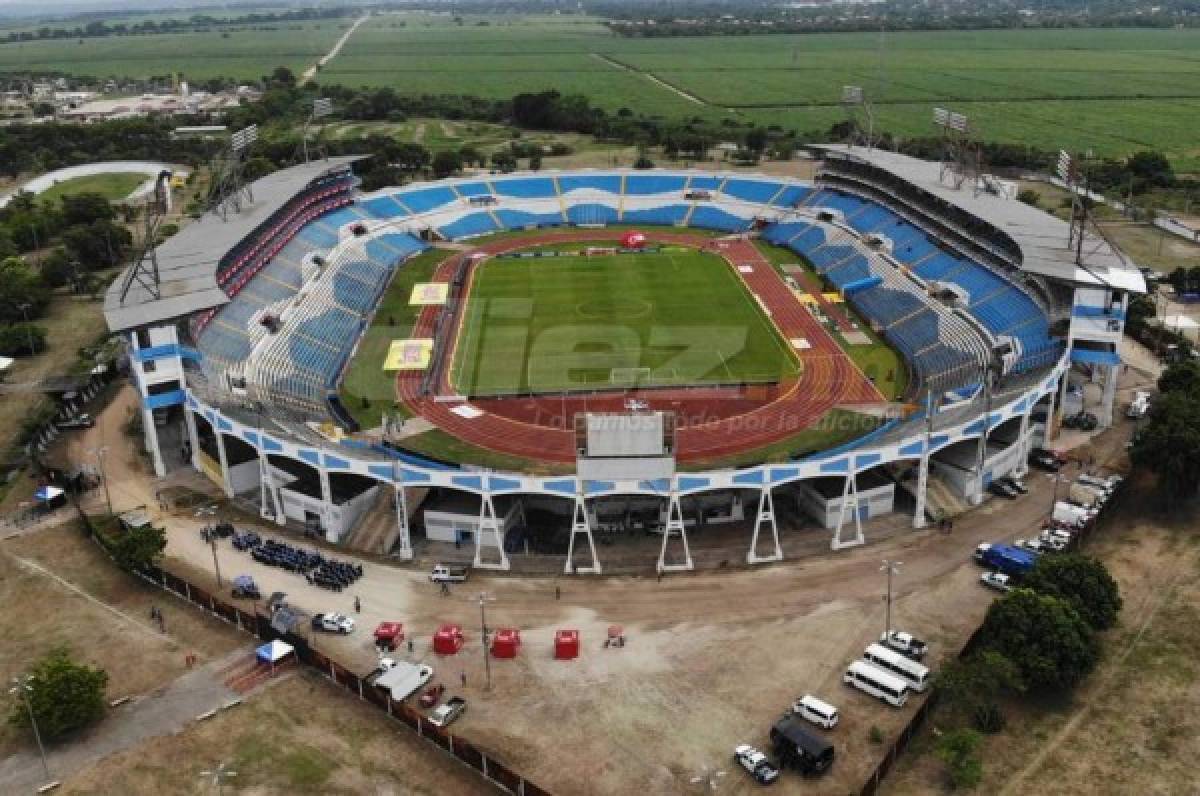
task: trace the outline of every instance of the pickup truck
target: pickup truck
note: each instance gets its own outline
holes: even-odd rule
[[[430,723],[437,727],[441,728],[448,725],[459,718],[466,711],[467,705],[465,699],[458,697],[452,697],[445,703],[434,710],[430,715],[429,719]]]
[[[332,633],[349,634],[355,630],[355,622],[352,618],[336,613],[322,613],[313,616],[311,625],[313,630]]]
[[[880,638],[881,643],[894,650],[914,659],[920,659],[926,654],[928,647],[927,643],[905,632],[893,630],[882,634]]]
[[[393,700],[402,700],[419,690],[427,684],[433,675],[433,668],[427,665],[410,663],[403,661],[392,661],[390,666],[386,668],[376,677],[373,683],[376,687],[389,693]]]
[[[469,569],[467,566],[455,565],[437,564],[431,572],[429,577],[432,582],[439,583],[461,583],[467,581],[469,574]]]

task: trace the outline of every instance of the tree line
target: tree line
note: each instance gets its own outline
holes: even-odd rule
[[[102,18],[91,20],[71,28],[42,26],[36,29],[9,32],[5,38],[6,42],[11,43],[42,40],[100,38],[113,36],[184,33],[211,30],[219,27],[252,26],[308,20],[331,19],[359,14],[359,9],[351,7],[333,7],[329,8],[311,8],[277,12],[259,12],[233,17],[217,17],[206,14],[195,14],[186,18],[147,19],[136,23],[109,22]]]

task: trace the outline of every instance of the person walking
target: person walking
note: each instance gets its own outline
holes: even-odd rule
[[[463,671],[460,671],[460,675],[461,683],[462,687],[466,688],[467,678],[466,674],[464,669]]]
[[[555,601],[560,600],[561,596],[561,592],[560,588],[557,584],[555,587]]]
[[[361,613],[361,604],[359,596],[355,596],[354,603],[354,609],[356,613]]]

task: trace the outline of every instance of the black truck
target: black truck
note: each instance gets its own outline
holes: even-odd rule
[[[834,746],[822,737],[810,731],[803,726],[798,718],[784,717],[773,726],[770,732],[770,739],[782,767],[787,767],[806,775],[818,776],[825,773],[833,764],[835,753]]]

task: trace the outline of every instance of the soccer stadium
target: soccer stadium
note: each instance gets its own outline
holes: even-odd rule
[[[191,466],[280,525],[292,522],[339,544],[376,528],[372,551],[409,559],[424,546],[473,550],[475,566],[508,569],[517,550],[561,554],[565,572],[601,573],[601,545],[629,532],[655,535],[658,571],[693,569],[693,546],[715,527],[743,529],[747,563],[781,560],[780,524],[827,536],[833,549],[864,543],[873,519],[901,515],[916,528],[980,502],[991,480],[1024,471],[1029,453],[1061,414],[1083,410],[1067,376],[1103,385],[1098,420],[1110,423],[1126,306],[1145,286],[1133,263],[1103,241],[1073,246],[1071,225],[1016,200],[1011,186],[993,178],[946,180],[946,165],[877,150],[832,145],[813,150],[820,163],[814,180],[686,170],[608,170],[476,175],[362,193],[354,173],[356,158],[329,159],[279,171],[253,183],[234,211],[209,212],[158,247],[155,279],[120,277],[105,297],[106,322],[127,338],[148,449],[157,474]],[[351,370],[377,380],[381,394],[348,398],[343,387]],[[387,405],[374,429],[355,419],[359,400]],[[419,281],[408,274],[422,263],[434,263]],[[396,306],[412,315],[396,325]]]

